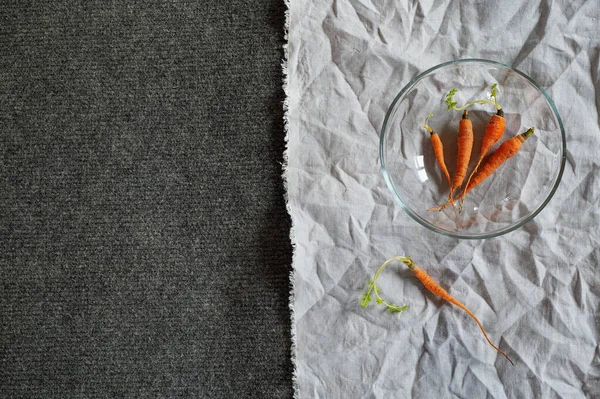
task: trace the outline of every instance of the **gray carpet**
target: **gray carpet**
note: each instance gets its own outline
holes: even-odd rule
[[[0,1],[0,398],[111,398],[138,397],[283,398],[292,396],[288,296],[291,250],[281,177],[283,142],[281,67],[285,5],[279,0],[232,1]]]

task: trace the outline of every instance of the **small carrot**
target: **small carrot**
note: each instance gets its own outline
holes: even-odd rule
[[[472,189],[481,183],[488,177],[506,161],[517,153],[526,139],[532,135],[534,131],[533,126],[525,132],[509,139],[502,143],[500,147],[492,154],[484,165],[465,188],[461,195],[452,201],[457,201],[461,199]],[[431,208],[434,210],[440,210],[451,204],[453,202],[449,201],[445,204],[436,208]]]
[[[474,138],[473,133],[472,123],[468,115],[468,111],[464,110],[462,118],[459,123],[457,142],[457,162],[456,171],[450,193],[449,200],[452,200],[454,190],[461,186],[466,176],[472,150]]]
[[[424,128],[430,133],[430,137],[435,156],[439,166],[446,178],[448,182],[450,190],[449,199],[450,201],[453,197],[454,185],[451,178],[445,163],[443,149],[443,145],[439,136],[434,130],[434,129],[427,125],[428,119],[434,116],[431,112],[424,122]],[[454,213],[458,223],[462,228],[462,226],[458,220],[458,214],[456,210],[453,205]]]
[[[424,127],[430,134],[430,138],[436,159],[439,166],[447,180],[450,188],[452,186],[452,182],[447,168],[445,164],[443,148],[443,145],[440,138],[438,134],[434,129],[427,125],[428,119],[434,116],[434,114],[429,114],[424,123]]]
[[[484,158],[494,145],[502,136],[504,132],[506,121],[504,117],[504,113],[497,101],[497,84],[493,84],[491,88],[491,96],[494,100],[494,106],[496,107],[497,113],[491,117],[486,128],[481,147],[480,155],[476,165],[469,176],[465,185],[465,189],[469,185],[472,178],[477,171],[481,163]],[[464,195],[460,207],[461,210],[464,202]]]
[[[421,268],[412,261],[410,257],[406,256],[398,256],[387,261],[380,267],[376,273],[377,277],[389,263],[395,260],[403,262],[413,273],[418,280],[422,283],[425,288],[433,294],[443,299],[448,302],[457,306],[466,312],[470,316],[473,318],[481,330],[488,344],[501,354],[514,366],[514,364],[506,354],[492,343],[478,318],[463,304],[452,296],[436,282]],[[363,302],[363,306],[366,307],[366,306]]]
[[[464,310],[465,312],[475,320],[488,343],[501,354],[514,366],[514,364],[508,356],[491,342],[478,318],[463,304],[452,296],[436,282],[422,269],[411,260],[409,256],[401,261],[412,271],[415,276],[423,285],[428,290],[432,293]]]

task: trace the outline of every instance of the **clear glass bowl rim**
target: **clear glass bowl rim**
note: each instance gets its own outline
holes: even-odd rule
[[[513,231],[521,227],[530,221],[541,212],[553,197],[561,181],[565,166],[567,149],[565,132],[562,120],[553,101],[539,84],[526,74],[515,68],[499,62],[485,59],[472,58],[449,61],[439,64],[419,74],[409,81],[395,97],[388,109],[382,126],[380,138],[380,162],[383,175],[387,185],[396,201],[407,214],[414,220],[423,226],[437,233],[450,237],[462,239],[483,239],[497,237]],[[458,232],[454,233],[440,230],[418,215],[411,211],[409,207],[403,202],[398,193],[395,185],[385,165],[385,140],[387,132],[388,121],[396,104],[402,96],[421,80],[435,70],[448,66],[462,63],[484,63],[508,69],[518,74],[527,80],[543,94],[556,117],[560,128],[562,143],[562,154],[560,168],[558,176],[547,198],[528,216],[519,222],[505,228],[490,233],[470,234],[462,234]]]

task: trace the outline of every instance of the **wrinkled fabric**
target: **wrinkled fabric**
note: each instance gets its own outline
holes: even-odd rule
[[[600,398],[600,266],[600,194],[599,61],[600,57],[599,6],[593,1],[492,2],[352,0],[291,1],[290,3],[288,86],[289,115],[287,183],[295,252],[293,261],[297,394],[301,398],[447,398]],[[386,110],[399,90],[415,75],[442,62],[464,58],[486,58],[514,66],[534,78],[555,101],[567,133],[567,162],[562,181],[551,202],[535,219],[512,233],[497,238],[471,241],[443,237],[417,224],[395,203],[382,177],[378,154],[378,140]],[[463,311],[427,294],[403,265],[391,265],[379,282],[386,299],[410,308],[393,316],[382,306],[360,307],[360,296],[378,266],[392,256],[408,254],[479,317],[492,341],[512,357],[514,367],[486,343],[475,323]]]

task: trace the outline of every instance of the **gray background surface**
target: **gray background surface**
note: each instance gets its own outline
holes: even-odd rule
[[[288,300],[291,251],[281,176],[283,142],[281,67],[285,5],[280,1],[225,2],[165,1],[53,1],[49,2],[1,1],[0,12],[0,397],[288,397],[292,396]]]

